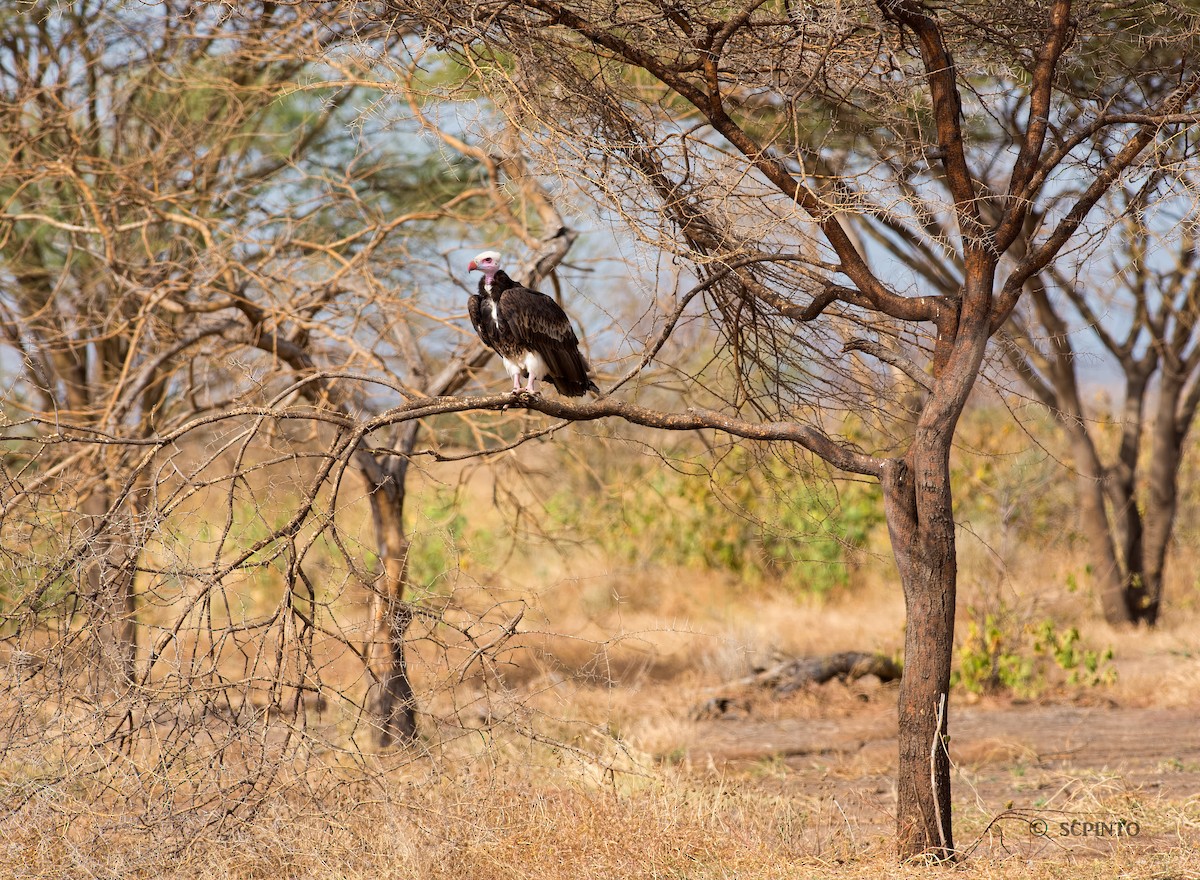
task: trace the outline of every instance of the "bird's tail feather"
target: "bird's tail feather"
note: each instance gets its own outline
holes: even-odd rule
[[[546,378],[551,382],[559,393],[565,396],[579,397],[585,395],[589,390],[599,393],[599,389],[588,375],[589,368],[586,360],[578,352],[565,352],[560,350],[549,354],[546,358],[549,373]]]

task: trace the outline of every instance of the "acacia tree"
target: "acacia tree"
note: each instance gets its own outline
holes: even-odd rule
[[[1154,626],[1161,610],[1166,566],[1178,504],[1178,484],[1185,446],[1200,400],[1200,280],[1194,210],[1195,176],[1187,137],[1171,149],[1180,158],[1135,191],[1125,188],[1114,194],[1121,221],[1102,243],[1110,245],[1110,254],[1089,248],[1087,258],[1049,267],[1029,281],[1028,303],[1010,322],[1006,358],[1038,400],[1060,415],[1075,471],[1081,528],[1096,559],[1094,567],[1105,617],[1112,624],[1139,623]],[[1115,449],[1105,452],[1106,413],[1093,412],[1085,402],[1084,385],[1096,364],[1084,354],[1093,339],[1120,371],[1122,405],[1117,415]]]
[[[472,67],[530,141],[545,145],[540,158],[570,169],[606,206],[621,213],[648,242],[693,262],[712,315],[740,372],[739,393],[725,412],[654,413],[613,399],[577,406],[537,401],[528,404],[555,415],[585,419],[611,415],[665,428],[714,427],[747,437],[791,441],[842,470],[878,478],[906,606],[905,671],[900,693],[897,829],[900,856],[952,856],[947,710],[956,592],[956,557],[949,461],[956,424],[981,369],[989,341],[1007,322],[1031,279],[1052,263],[1112,187],[1154,151],[1149,148],[1196,120],[1196,73],[1187,53],[1167,72],[1172,87],[1134,113],[1115,111],[1102,100],[1064,109],[1073,54],[1101,35],[1117,43],[1132,23],[1163,40],[1192,40],[1194,22],[1183,9],[1159,20],[1140,8],[1055,0],[1010,6],[970,2],[937,7],[912,0],[841,4],[835,9],[753,0],[721,10],[704,3],[627,2],[602,8],[569,0],[506,0],[497,3],[421,0],[401,6],[396,15]],[[894,223],[920,225],[947,216],[951,233],[936,241],[962,268],[953,290],[915,290],[907,280],[875,272],[850,220],[865,206],[854,192],[887,186],[887,213]],[[850,440],[827,415],[829,400],[853,406],[855,389],[887,371],[838,369],[837,341],[844,357],[866,357],[896,369],[924,391],[908,432]],[[816,107],[849,103],[859,110],[859,124],[878,132],[880,148],[830,182],[807,163],[796,143],[811,144]],[[1006,146],[989,169],[970,161],[970,121],[983,113],[998,121]],[[921,178],[888,186],[879,170],[894,160],[925,162]],[[1115,54],[1092,66],[1098,79],[1120,81],[1130,73]],[[1058,201],[1061,179],[1082,174],[1085,184]],[[768,417],[756,423],[739,418],[745,406]],[[1113,150],[1093,150],[1098,134],[1111,138]]]
[[[108,0],[81,0],[75,4],[33,3],[0,11],[0,89],[6,110],[0,122],[0,278],[0,314],[9,363],[19,363],[5,401],[10,417],[60,415],[105,436],[137,440],[169,426],[183,413],[230,403],[240,392],[222,381],[219,349],[233,337],[271,339],[272,305],[245,294],[247,278],[282,269],[286,259],[268,243],[297,240],[321,221],[316,211],[286,222],[272,222],[269,193],[299,180],[292,164],[318,148],[351,90],[330,90],[326,105],[291,103],[292,119],[276,111],[285,88],[316,55],[347,38],[344,28],[319,29],[315,17],[282,12],[271,4],[252,5],[238,18],[201,3],[141,6]],[[143,542],[151,488],[144,473],[133,485],[122,485],[138,455],[132,446],[110,445],[68,449],[59,461],[41,460],[35,473],[9,483],[9,504],[51,484],[75,486],[80,519],[72,563],[85,560],[85,585],[76,595],[93,620],[98,673],[119,690],[133,679],[137,636],[133,579]],[[185,369],[207,355],[203,380]]]
[[[411,395],[452,394],[491,356],[476,345],[451,358],[463,334],[452,322],[462,303],[422,300],[420,284],[443,274],[429,230],[504,230],[530,247],[525,277],[536,282],[550,273],[574,240],[548,198],[524,172],[519,152],[484,152],[426,119],[416,97],[363,122],[354,105],[413,87],[402,35],[386,24],[353,21],[342,2],[290,7],[255,2],[233,10],[211,4],[81,0],[0,10],[0,90],[7,108],[0,122],[0,322],[3,341],[5,439],[15,443],[0,486],[0,523],[7,545],[22,547],[8,573],[5,635],[36,646],[48,606],[60,610],[61,647],[85,642],[97,663],[86,663],[118,714],[147,692],[186,618],[257,567],[274,562],[280,569],[285,606],[311,609],[299,628],[312,634],[314,587],[307,579],[296,536],[319,508],[317,495],[336,480],[330,463],[349,461],[364,478],[374,526],[374,552],[346,550],[346,564],[375,599],[361,654],[372,682],[365,714],[384,743],[415,737],[415,707],[404,654],[409,533],[405,526],[406,476],[418,422],[345,446],[340,426]],[[305,477],[291,516],[246,550],[236,495],[258,498],[255,473],[290,460]],[[228,513],[208,559],[165,568],[144,558],[195,496]],[[301,441],[244,409],[297,400],[309,407],[313,430]],[[387,125],[404,132],[398,145],[363,154],[363,137],[382,137]],[[184,455],[155,457],[163,436],[187,437]],[[221,423],[238,421],[227,437],[200,437],[195,426]],[[169,598],[174,580],[197,585],[181,608]],[[418,149],[422,130],[443,140],[431,155]],[[371,65],[379,55],[398,59],[396,77]],[[354,651],[362,634],[347,624],[344,640]],[[259,508],[248,515],[267,521],[280,514]],[[374,571],[355,555],[379,558]]]
[[[1080,526],[1095,560],[1092,567],[1105,617],[1112,624],[1139,623],[1154,625],[1161,609],[1163,581],[1177,504],[1179,472],[1197,401],[1195,294],[1195,139],[1186,129],[1162,141],[1155,156],[1103,199],[1100,220],[1087,225],[1062,258],[1029,278],[1025,295],[1004,331],[1003,360],[1039,401],[1052,410],[1067,437],[1076,483]],[[859,152],[883,152],[882,131],[861,128],[855,106],[826,107],[840,123],[836,149],[809,149],[805,157],[844,194],[851,192],[863,208],[852,220],[876,267],[897,261],[931,289],[950,295],[961,286],[962,266],[957,252],[940,244],[954,236],[952,217],[929,215],[920,223],[906,222],[889,210],[886,198],[850,180]],[[1064,94],[1063,113],[1078,121],[1101,105],[1110,118],[1136,118],[1152,95],[1156,101],[1175,86],[1178,45],[1156,39],[1153,19],[1132,23],[1125,39],[1090,47],[1068,71],[1074,95]],[[1005,127],[975,122],[971,159],[981,171],[980,189],[991,194],[1004,190],[1004,180],[991,181],[1024,109],[1020,100],[998,105]],[[1084,384],[1114,367],[1122,384],[1116,430],[1120,438],[1110,451],[1103,438],[1112,432],[1107,414],[1085,403]],[[918,188],[927,175],[923,157],[889,157],[883,174],[898,187]],[[1078,181],[1062,181],[1028,217],[1025,235],[1043,228],[1045,216],[1080,195]],[[1089,147],[1101,157],[1121,148],[1127,127],[1115,125],[1094,132]],[[1127,75],[1098,82],[1089,60],[1114,53],[1128,69]],[[989,222],[997,221],[993,199],[980,205]],[[997,369],[991,379],[1005,384],[1011,376]],[[1013,253],[1020,256],[1025,242],[1017,241]]]

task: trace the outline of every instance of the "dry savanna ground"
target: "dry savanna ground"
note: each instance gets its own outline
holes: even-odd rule
[[[411,648],[422,706],[420,747],[400,752],[374,750],[334,700],[290,715],[259,713],[260,728],[242,730],[219,750],[192,733],[198,764],[112,751],[84,754],[49,746],[40,764],[0,754],[4,806],[0,872],[10,877],[370,878],[860,878],[928,876],[929,867],[896,864],[891,841],[894,803],[895,686],[872,677],[807,686],[783,697],[737,680],[777,658],[853,650],[896,655],[902,643],[903,606],[880,536],[867,541],[849,586],[814,596],[721,573],[608,556],[545,534],[523,536],[524,551],[489,560],[464,552],[453,559],[453,610],[481,622],[473,643],[421,638]],[[950,708],[958,864],[947,870],[973,878],[1200,878],[1200,642],[1190,553],[1178,554],[1163,625],[1153,632],[1119,632],[1099,623],[1079,551],[1011,554],[1001,576],[989,566],[994,546],[964,530],[960,657],[969,654],[973,637],[1009,640],[997,656],[1025,658],[1016,689],[956,688]],[[1076,655],[1094,652],[1096,670],[1079,661],[1054,662],[1035,648],[1037,626],[1048,618],[1059,636],[1077,628]],[[476,500],[495,492],[492,470],[478,469],[462,480]],[[352,660],[331,649],[322,674],[353,681]],[[717,695],[727,697],[722,714],[697,715],[696,708]],[[511,506],[477,513],[501,521]],[[466,662],[486,647],[487,663]],[[192,718],[199,731],[216,716]]]

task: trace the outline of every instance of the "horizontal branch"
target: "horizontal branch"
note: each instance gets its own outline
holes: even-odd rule
[[[879,478],[888,459],[867,454],[849,443],[836,440],[814,426],[785,421],[755,422],[707,409],[692,408],[679,412],[657,410],[609,397],[580,402],[531,395],[510,393],[471,397],[416,397],[371,419],[360,420],[332,410],[314,406],[248,406],[200,416],[161,435],[148,437],[123,437],[85,425],[73,425],[39,419],[23,420],[19,436],[7,436],[0,430],[0,441],[9,439],[42,444],[80,443],[161,448],[178,442],[190,432],[228,419],[247,418],[321,421],[365,440],[370,434],[391,426],[441,415],[522,408],[567,421],[594,421],[611,417],[644,427],[670,431],[710,429],[752,440],[794,442],[840,470]],[[54,432],[45,437],[30,437],[27,432],[29,424],[43,424]]]
[[[107,228],[96,225],[85,225],[70,223],[48,215],[39,213],[22,212],[0,214],[0,222],[34,222],[64,231],[92,235],[100,235],[126,232],[145,227],[154,222],[154,218],[145,218],[141,220],[128,222]]]
[[[909,358],[878,343],[863,338],[856,338],[848,341],[843,347],[843,353],[847,353],[857,351],[874,357],[882,362],[897,368],[916,384],[928,392],[933,392],[933,383],[930,377],[923,373],[920,367]]]
[[[869,455],[845,442],[839,442],[813,426],[790,422],[753,422],[707,409],[690,408],[682,412],[669,412],[652,409],[610,397],[581,402],[523,394],[508,394],[477,397],[444,397],[413,401],[378,416],[367,425],[367,433],[398,422],[438,415],[471,411],[495,411],[518,407],[568,421],[592,421],[607,418],[616,418],[636,425],[670,431],[687,431],[707,428],[752,440],[794,442],[841,470],[877,477],[882,473],[886,459]]]

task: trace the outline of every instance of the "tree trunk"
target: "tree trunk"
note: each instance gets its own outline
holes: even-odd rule
[[[81,509],[90,519],[90,539],[84,552],[89,560],[85,568],[84,587],[91,617],[90,624],[96,647],[96,659],[90,670],[93,690],[108,700],[116,699],[124,693],[134,678],[137,646],[135,574],[141,539],[136,533],[137,492],[128,504],[130,521],[120,521],[120,516],[111,510],[111,492],[102,477],[98,477],[93,492],[82,502]]]
[[[1110,522],[1105,500],[1107,495],[1114,507],[1119,509],[1122,504],[1112,486],[1106,486],[1107,477],[1091,439],[1081,424],[1069,427],[1072,438],[1072,456],[1076,474],[1077,497],[1079,502],[1079,522],[1091,556],[1103,614],[1108,623],[1118,625],[1130,622],[1127,594],[1130,568],[1138,564],[1133,554],[1139,554],[1140,541],[1127,541],[1122,555],[1118,553],[1118,539],[1114,522]],[[1131,536],[1140,529],[1140,523],[1135,523],[1136,510],[1125,517],[1125,533]],[[1129,498],[1124,504],[1133,503]]]
[[[403,510],[405,495],[404,475],[387,468],[387,478],[374,488],[370,498],[382,568],[377,580],[372,606],[372,629],[368,655],[375,681],[369,701],[378,729],[378,741],[381,746],[412,743],[417,735],[415,696],[408,676],[404,638],[412,617],[412,609],[404,599],[409,544],[403,523]]]
[[[1105,620],[1112,625],[1142,624],[1154,627],[1160,611],[1164,572],[1178,504],[1178,478],[1183,440],[1175,420],[1183,385],[1164,374],[1151,433],[1151,448],[1144,467],[1147,496],[1143,513],[1135,496],[1135,478],[1139,465],[1138,437],[1145,383],[1139,380],[1127,384],[1126,429],[1117,463],[1109,469],[1102,466],[1090,436],[1082,426],[1072,426],[1072,454],[1078,477],[1080,522],[1091,551]]]
[[[1161,605],[1164,571],[1178,504],[1178,477],[1185,433],[1177,425],[1176,415],[1184,384],[1165,367],[1160,387],[1147,474],[1147,501],[1145,510],[1140,577],[1130,582],[1127,595],[1128,613],[1131,622],[1151,626],[1156,624]]]
[[[1114,462],[1106,466],[1101,460],[1080,395],[1080,382],[1077,372],[1078,356],[1070,342],[1071,330],[1057,312],[1041,279],[1032,284],[1031,297],[1041,323],[1053,344],[1053,356],[1042,369],[1048,381],[1044,383],[1033,370],[1029,360],[1017,359],[1018,372],[1047,407],[1058,411],[1069,439],[1076,482],[1079,524],[1086,540],[1104,617],[1113,626],[1132,622],[1131,590],[1138,589],[1142,581],[1143,559],[1143,519],[1135,499],[1147,385],[1161,361],[1152,349],[1136,359],[1128,352],[1114,352],[1124,373],[1124,402],[1120,420],[1120,442]]]
[[[948,751],[948,701],[953,649],[957,578],[956,542],[949,458],[956,425],[977,377],[990,334],[994,264],[985,253],[971,253],[956,319],[939,324],[937,348],[947,353],[944,359],[935,359],[936,381],[920,416],[906,457],[887,461],[880,474],[888,528],[906,603],[905,658],[898,701],[897,836],[899,858],[949,860],[955,856],[952,828],[950,770]]]
[[[948,724],[948,697],[952,659],[956,585],[955,535],[948,502],[949,472],[948,454],[941,469],[924,469],[923,478],[942,481],[947,499],[943,515],[924,522],[919,518],[916,485],[909,464],[900,460],[890,462],[882,480],[889,533],[905,596],[906,620],[904,663],[899,696],[899,746],[897,818],[898,853],[901,859],[925,856],[941,859],[953,858],[954,848],[951,815],[950,765],[946,748]]]

